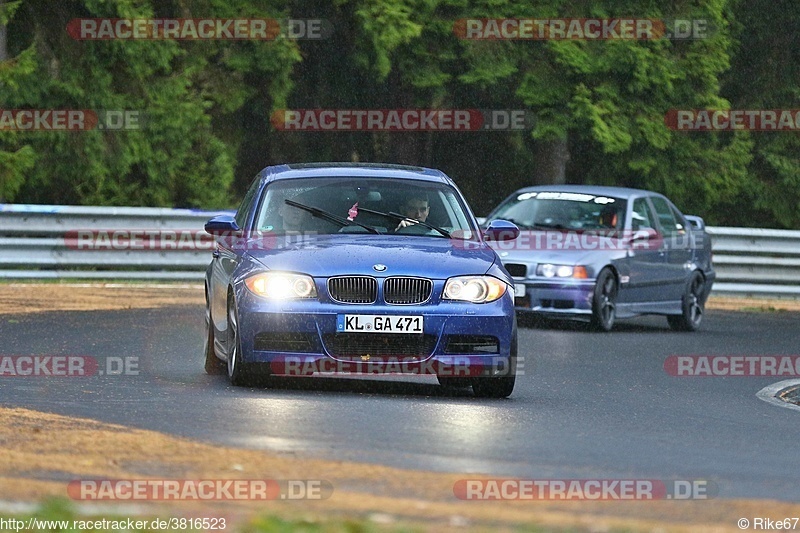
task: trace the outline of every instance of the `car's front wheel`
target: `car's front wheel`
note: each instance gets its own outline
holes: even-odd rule
[[[609,268],[604,268],[599,273],[595,287],[593,299],[591,323],[594,328],[603,331],[609,331],[613,328],[616,317],[616,304],[618,289],[616,277],[613,271]]]
[[[517,342],[516,325],[515,323],[510,349],[509,365],[505,376],[472,378],[472,386],[473,392],[476,397],[487,398],[504,398],[511,395],[515,386],[517,365]]]
[[[227,366],[229,379],[232,385],[237,386],[247,386],[250,382],[250,372],[247,364],[242,361],[241,347],[241,343],[238,326],[238,315],[234,300],[231,296],[228,302],[228,308],[227,312],[228,318],[227,330],[228,334],[228,341],[227,345],[228,353],[228,359]]]
[[[469,378],[448,377],[442,376],[437,375],[437,379],[439,383],[442,387],[455,388],[465,388],[469,387],[471,383]]]
[[[515,384],[515,375],[506,377],[484,378],[474,378],[472,384],[473,392],[476,397],[487,398],[505,398],[512,394]]]
[[[673,330],[680,331],[696,331],[699,327],[702,321],[704,310],[705,280],[700,272],[694,271],[687,284],[682,300],[682,315],[671,315],[667,316],[668,323]]]

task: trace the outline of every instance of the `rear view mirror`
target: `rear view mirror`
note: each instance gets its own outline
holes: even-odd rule
[[[483,232],[484,238],[490,241],[507,241],[516,239],[519,235],[520,231],[516,225],[510,222],[503,220],[493,220]]]
[[[701,231],[705,229],[705,224],[703,219],[699,216],[685,215],[685,218],[690,225],[693,230],[701,230]]]
[[[204,226],[205,231],[210,234],[216,236],[237,234],[240,230],[240,229],[233,216],[224,214],[213,217]]]

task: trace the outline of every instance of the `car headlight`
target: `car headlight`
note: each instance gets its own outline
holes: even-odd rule
[[[448,279],[445,285],[444,292],[444,299],[466,301],[474,303],[485,303],[495,301],[504,295],[508,287],[506,283],[494,277],[485,275],[483,276],[461,276]]]
[[[313,278],[307,275],[283,272],[266,272],[252,275],[245,279],[245,283],[248,289],[256,295],[264,298],[273,299],[314,298],[318,296]]]
[[[559,265],[549,264],[538,264],[536,271],[537,276],[541,276],[549,278],[557,277],[560,278],[568,278],[587,279],[588,277],[586,267],[582,266]]]

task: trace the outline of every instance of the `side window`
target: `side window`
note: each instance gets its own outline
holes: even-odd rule
[[[633,204],[632,223],[631,227],[633,231],[637,231],[643,228],[651,228],[655,229],[656,225],[654,223],[650,208],[645,198],[637,198]]]
[[[676,220],[672,210],[667,202],[663,198],[653,196],[651,199],[661,226],[665,236],[671,236],[685,232],[684,231],[683,225],[678,223]]]
[[[249,212],[256,194],[255,194],[259,188],[260,180],[258,175],[251,184],[236,213],[235,218],[237,225],[241,228],[243,228],[246,221],[247,214]]]
[[[670,206],[672,211],[675,218],[677,230],[679,234],[685,234],[686,229],[689,225],[683,216],[674,206]]]

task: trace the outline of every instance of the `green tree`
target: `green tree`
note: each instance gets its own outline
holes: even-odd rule
[[[732,6],[736,44],[731,67],[723,77],[722,93],[735,109],[797,109],[800,96],[800,4],[790,0],[765,1],[761,0],[743,1],[737,0]],[[789,228],[800,228],[800,136],[794,131],[756,132],[748,134],[753,147],[753,156],[747,167],[748,174],[741,197],[719,206],[729,213],[726,223]]]
[[[0,100],[5,108],[119,110],[134,110],[142,113],[142,126],[139,130],[63,132],[49,131],[5,132],[0,139],[0,171],[5,199],[56,203],[218,207],[229,204],[240,132],[224,125],[252,98],[283,98],[288,89],[288,74],[298,57],[293,44],[285,41],[264,42],[147,40],[143,41],[75,41],[65,31],[69,20],[80,17],[138,18],[168,17],[192,18],[194,8],[206,16],[274,16],[280,12],[251,6],[252,2],[214,2],[168,3],[122,0],[111,3],[98,0],[77,0],[54,3],[46,0],[29,0],[19,4],[8,22],[8,57],[0,68]],[[266,78],[270,80],[260,91],[250,84]]]

